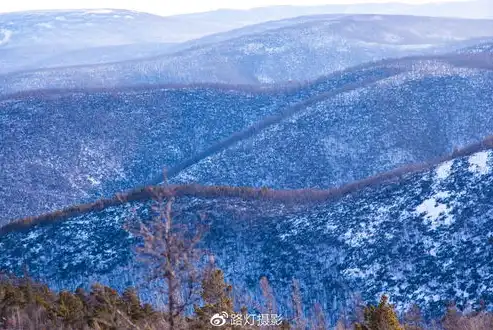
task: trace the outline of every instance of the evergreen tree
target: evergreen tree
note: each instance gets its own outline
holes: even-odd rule
[[[203,306],[201,307],[195,306],[195,314],[197,315],[197,319],[195,323],[198,329],[218,329],[210,324],[210,320],[214,314],[225,312],[229,315],[233,314],[233,300],[231,296],[232,290],[232,286],[226,283],[225,281],[223,272],[220,269],[212,268],[207,271],[202,282],[202,288],[201,297],[203,301]],[[222,327],[227,329],[229,327]]]
[[[383,295],[378,306],[371,305],[366,307],[364,311],[364,316],[365,320],[364,324],[358,323],[355,324],[355,330],[404,330],[404,327],[400,323],[397,316],[393,306],[389,304],[387,295]]]

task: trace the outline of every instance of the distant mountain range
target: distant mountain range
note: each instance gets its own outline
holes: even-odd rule
[[[236,10],[226,9],[202,13],[182,15],[176,16],[184,19],[188,19],[202,21],[215,21],[223,24],[236,22],[241,24],[248,25],[273,20],[278,20],[293,17],[306,15],[329,14],[376,14],[399,15],[408,15],[442,17],[481,18],[493,18],[493,8],[489,0],[471,0],[467,1],[454,1],[434,2],[418,4],[397,2],[390,1],[386,3],[361,3],[312,6],[276,6],[256,8],[248,10]]]
[[[478,44],[484,38],[491,41],[493,37],[493,20],[469,20],[404,16],[351,15],[347,16],[318,16],[293,19],[285,22],[275,22],[222,34],[182,45],[183,49],[171,54],[144,59],[106,64],[45,69],[7,74],[0,77],[0,93],[4,94],[33,89],[103,87],[133,86],[143,84],[186,83],[275,84],[284,83],[290,80],[298,82],[309,80],[356,65],[385,58],[393,58],[411,55],[444,53]],[[72,59],[76,59],[85,54],[80,53]]]
[[[87,10],[81,11],[21,12],[17,13],[0,14],[0,73],[9,72],[30,68],[39,68],[41,63],[45,60],[64,56],[70,56],[70,51],[97,48],[98,53],[106,53],[105,49],[119,46],[138,45],[133,51],[140,49],[145,50],[146,45],[151,44],[163,53],[170,41],[169,34],[163,33],[173,25],[174,20],[154,15],[124,10]],[[136,58],[128,51],[125,57],[123,53],[117,59],[122,59]],[[149,56],[157,53],[149,52],[145,54]]]
[[[264,200],[233,197],[225,187],[208,197],[199,193],[201,188],[197,187],[186,197],[179,197],[174,206],[175,221],[196,224],[200,215],[211,226],[203,244],[216,256],[216,261],[236,287],[247,292],[255,299],[260,295],[255,288],[259,277],[266,275],[273,286],[280,308],[285,307],[289,298],[289,286],[293,278],[300,281],[305,302],[317,301],[334,316],[358,293],[366,300],[376,300],[383,293],[389,294],[400,309],[413,302],[423,308],[425,315],[441,313],[446,303],[453,299],[461,308],[477,304],[479,296],[490,304],[493,294],[491,246],[493,213],[491,201],[493,194],[493,142],[492,138],[457,153],[463,155],[417,171],[402,172],[400,179],[359,189],[357,185],[344,196],[314,203]],[[95,281],[121,288],[141,285],[144,273],[135,263],[132,251],[135,240],[121,228],[123,224],[137,217],[146,222],[150,217],[149,202],[123,202],[99,211],[89,211],[63,219],[60,213],[46,218],[47,223],[18,231],[4,232],[0,238],[0,266],[8,271],[21,272],[25,264],[31,275],[46,281],[54,288],[74,288]],[[152,302],[157,298],[141,286],[142,294]],[[298,191],[302,197],[312,193]]]
[[[241,10],[220,10],[203,13],[164,17],[131,11],[110,9],[65,10],[53,11],[36,11],[0,14],[0,73],[39,68],[45,65],[94,64],[104,62],[119,61],[167,53],[171,44],[179,43],[256,24],[301,16],[324,14],[400,14],[428,16],[473,18],[493,18],[493,10],[489,0],[417,5],[409,5],[400,3],[312,6],[279,6]],[[68,64],[63,58],[72,57]],[[79,54],[69,52],[80,49]],[[122,49],[114,46],[127,46]],[[88,51],[90,47],[99,48]]]

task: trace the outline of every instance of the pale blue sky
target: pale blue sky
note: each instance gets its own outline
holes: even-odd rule
[[[330,4],[336,3],[340,4],[361,3],[389,2],[392,0],[289,0],[0,0],[0,12],[7,12],[29,10],[68,9],[104,8],[127,9],[148,12],[163,15],[172,15],[176,14],[206,11],[224,8],[246,9],[248,8],[269,6],[274,5],[307,5]],[[453,0],[395,0],[395,1],[418,4],[423,3],[432,2],[455,1]]]

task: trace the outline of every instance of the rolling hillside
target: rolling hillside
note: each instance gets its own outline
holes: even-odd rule
[[[294,107],[311,96],[315,97],[322,92],[316,88],[273,90],[244,89],[228,86],[144,86],[119,90],[90,90],[42,91],[15,95],[0,100],[2,133],[1,163],[3,168],[0,179],[3,185],[0,189],[2,220],[44,212],[96,197],[102,194],[106,195],[138,185],[162,180],[162,168],[169,168],[172,176],[183,166],[228,147],[244,137],[235,134],[256,126],[270,116],[282,120],[284,111],[291,103]],[[364,85],[395,74],[397,70],[361,70],[350,73],[342,80],[338,74],[328,77],[326,83],[336,90],[330,94],[335,94]],[[20,201],[17,196],[24,196]]]
[[[174,182],[262,186],[285,188],[314,187],[330,187],[366,177],[405,163],[422,161],[451,152],[454,147],[471,143],[490,133],[492,101],[489,92],[492,86],[491,63],[481,60],[481,54],[440,58],[426,58],[386,61],[333,74],[310,84],[277,90],[233,89],[227,86],[180,87],[176,86],[130,88],[119,90],[74,90],[25,93],[5,98],[0,103],[2,118],[2,166],[0,195],[2,220],[37,214],[117,192],[134,186],[162,181],[162,168],[168,168],[168,177]]]
[[[478,69],[462,67],[467,61],[458,60],[415,59],[383,62],[379,65],[370,66],[372,72],[400,67],[406,72],[388,78],[381,82],[330,98],[319,100],[282,121],[269,126],[256,135],[243,139],[233,146],[206,157],[179,172],[172,182],[189,183],[264,186],[283,188],[329,187],[357,180],[403,164],[418,162],[451,152],[455,148],[476,141],[491,132],[493,109],[493,70],[493,64],[491,56],[485,56],[484,60],[489,69],[482,69],[478,57],[465,57]],[[304,93],[331,89],[331,80],[322,80],[303,89]],[[351,79],[352,70],[346,77],[343,73],[340,80]]]
[[[133,48],[134,52],[141,48],[144,52],[150,43],[155,48],[161,49],[162,54],[170,41],[169,25],[173,20],[149,14],[123,10],[80,10],[78,11],[49,11],[8,13],[0,14],[0,74],[27,69],[38,69],[42,67],[44,62],[52,58],[62,58],[70,55],[71,51],[84,49],[89,57],[83,62],[74,62],[79,64],[88,63],[97,63],[98,54],[108,56],[113,60],[125,60],[135,58],[130,49],[117,55],[109,51],[118,46],[141,45]],[[146,56],[157,54],[147,50]],[[92,48],[98,48],[93,52],[87,51]],[[64,65],[62,60],[57,66]],[[93,56],[94,62],[90,61]]]
[[[412,55],[445,53],[478,43],[478,38],[493,37],[493,20],[472,20],[403,16],[359,15],[336,16],[332,15],[299,18],[282,22],[267,23],[263,25],[226,33],[185,44],[190,47],[171,54],[145,59],[98,65],[76,66],[12,73],[0,77],[0,93],[4,94],[33,89],[102,87],[111,88],[144,84],[185,83],[276,84],[291,80],[297,82],[311,80],[330,73],[367,62]]]
[[[252,289],[260,276],[267,276],[274,287],[280,308],[291,298],[286,290],[293,278],[299,279],[306,301],[319,301],[327,311],[336,312],[348,302],[354,293],[361,293],[365,300],[375,300],[383,293],[391,294],[400,309],[412,301],[418,303],[428,315],[442,312],[446,302],[453,299],[461,306],[476,304],[480,296],[489,304],[493,296],[490,272],[493,266],[490,248],[492,232],[484,228],[491,228],[491,207],[493,162],[492,143],[491,138],[484,143],[459,152],[460,156],[415,172],[401,173],[402,178],[394,181],[350,190],[345,196],[315,203],[280,201],[234,197],[226,192],[210,196],[195,194],[179,197],[174,206],[175,220],[196,225],[201,217],[211,226],[204,243],[216,256],[216,260],[236,286],[256,297],[258,293]],[[137,216],[145,221],[149,218],[149,203],[123,201],[101,211],[89,212],[57,221],[55,216],[48,224],[32,227],[20,232],[4,233],[0,238],[0,245],[5,252],[0,255],[0,265],[7,270],[21,272],[24,263],[32,275],[48,281],[52,287],[74,288],[96,280],[118,288],[141,283],[143,275],[133,261],[131,245],[135,242],[122,228],[122,224]],[[147,300],[156,299],[143,290]]]
[[[0,101],[1,125],[1,166],[0,211],[2,220],[25,215],[31,215],[65,206],[144,183],[158,176],[162,178],[162,168],[170,167],[213,144],[279,110],[287,100],[265,93],[217,87],[165,87],[139,88],[116,91],[74,91],[41,93]]]

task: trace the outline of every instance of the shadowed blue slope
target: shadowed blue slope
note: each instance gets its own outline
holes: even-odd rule
[[[8,98],[0,102],[3,148],[0,192],[2,197],[2,216],[4,220],[45,212],[118,192],[138,185],[159,182],[164,166],[176,182],[184,182],[283,187],[329,187],[371,175],[404,163],[422,161],[449,153],[453,147],[474,142],[491,133],[492,121],[491,72],[484,69],[463,67],[479,65],[475,58],[456,66],[444,60],[415,58],[363,66],[332,75],[307,85],[276,91],[259,91],[209,87],[167,88],[131,88],[119,91],[74,91],[37,93]],[[343,88],[355,83],[356,90],[351,92]],[[384,80],[372,86],[377,79]]]
[[[279,123],[272,125],[253,137],[241,140],[235,145],[207,157],[179,173],[173,182],[188,183],[265,186],[281,188],[330,187],[360,179],[403,164],[423,161],[451,152],[454,148],[474,142],[491,133],[493,125],[493,72],[488,70],[460,68],[441,61],[417,61],[399,64],[409,67],[409,71],[369,86],[309,105],[305,110]]]
[[[442,163],[425,172],[406,175],[400,181],[362,190],[337,200],[316,205],[290,204],[222,198],[215,199],[183,198],[174,203],[175,219],[194,226],[202,213],[211,227],[204,243],[215,255],[219,265],[240,290],[248,290],[254,297],[259,276],[268,276],[283,307],[289,298],[289,284],[293,278],[300,280],[306,301],[319,300],[328,311],[333,311],[345,304],[352,293],[360,291],[365,299],[377,299],[381,293],[389,293],[400,308],[415,301],[429,313],[440,312],[447,300],[455,300],[460,305],[475,303],[482,297],[489,306],[493,302],[492,255],[490,244],[493,233],[490,229],[493,219],[493,155],[491,151],[482,151],[469,156]],[[11,233],[0,238],[0,265],[6,270],[20,272],[25,263],[33,276],[46,280],[55,288],[71,287],[97,280],[118,287],[142,283],[142,273],[132,260],[131,248],[134,242],[122,228],[123,223],[136,218],[149,219],[149,204],[132,203],[76,217],[64,222],[33,228],[25,233]]]
[[[172,166],[222,139],[276,111],[288,100],[282,96],[275,98],[272,94],[212,88],[171,88],[162,88],[115,92],[102,91],[40,95],[17,99],[5,100],[0,103],[1,148],[2,171],[0,175],[1,213],[3,219],[44,212],[87,200],[92,200],[103,194],[111,194],[148,182],[161,174],[163,168]]]
[[[350,85],[362,86],[395,74],[399,68],[370,67],[331,76],[313,84],[298,88],[275,91],[249,91],[227,87],[143,88],[118,91],[65,91],[28,94],[5,99],[0,104],[4,137],[0,143],[4,146],[1,161],[4,171],[0,174],[2,205],[1,217],[5,220],[45,212],[96,198],[101,195],[110,195],[129,188],[162,180],[162,168],[169,168],[172,175],[206,157],[227,147],[244,137],[236,133],[245,131],[249,127],[262,127],[264,118],[278,114],[281,121],[286,115],[282,113],[289,105],[298,106],[297,111],[304,111],[303,102],[314,97],[331,97],[323,92],[331,93]],[[245,137],[259,132],[255,129]]]

